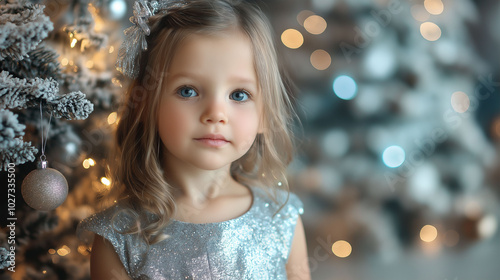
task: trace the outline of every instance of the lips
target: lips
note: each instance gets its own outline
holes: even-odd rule
[[[220,147],[230,142],[223,136],[219,134],[208,134],[199,138],[195,138],[194,140],[204,145],[211,147]]]

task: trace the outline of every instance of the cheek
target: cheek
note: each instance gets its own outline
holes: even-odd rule
[[[184,132],[188,127],[188,118],[183,114],[186,114],[185,110],[180,110],[179,107],[173,106],[164,105],[160,106],[158,116],[158,128],[160,136],[165,144],[168,143],[165,141],[171,142],[176,140],[180,136],[184,134]]]
[[[259,116],[254,112],[246,113],[241,115],[236,125],[233,127],[235,134],[238,137],[239,141],[238,149],[245,152],[251,147],[255,139],[258,132],[259,122]]]

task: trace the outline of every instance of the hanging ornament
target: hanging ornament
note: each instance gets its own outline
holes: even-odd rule
[[[64,202],[68,193],[68,184],[64,176],[60,172],[55,169],[47,167],[47,161],[41,160],[39,163],[39,168],[30,172],[23,181],[21,189],[22,195],[26,203],[31,207],[37,210],[44,211],[49,211],[56,208]]]
[[[41,121],[42,144],[40,160],[38,168],[30,172],[23,181],[21,188],[22,195],[26,203],[31,207],[37,210],[44,211],[49,211],[56,208],[64,202],[68,193],[68,183],[64,176],[58,171],[48,167],[45,154],[45,148],[48,136],[48,128],[46,137],[44,142],[44,134],[43,125]],[[40,108],[41,118],[43,118],[42,109],[42,105],[40,102]],[[51,118],[49,120],[49,128]]]

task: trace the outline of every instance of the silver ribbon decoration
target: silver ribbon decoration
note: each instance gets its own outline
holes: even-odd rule
[[[137,78],[139,71],[139,56],[140,52],[147,50],[147,45],[146,36],[150,36],[150,29],[148,25],[149,18],[157,12],[161,5],[157,1],[137,0],[133,6],[133,16],[129,19],[134,25],[128,28],[124,31],[125,37],[123,42],[118,52],[116,67],[118,71],[131,78]],[[166,5],[170,1],[165,1]]]

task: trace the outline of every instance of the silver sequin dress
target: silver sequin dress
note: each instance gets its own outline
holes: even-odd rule
[[[250,209],[243,215],[231,220],[215,223],[195,224],[174,220],[163,231],[170,237],[148,248],[138,236],[129,234],[125,235],[114,231],[111,226],[111,219],[114,213],[120,208],[116,205],[85,219],[78,225],[77,234],[85,243],[91,243],[95,232],[110,241],[129,275],[132,279],[220,279],[243,280],[247,279],[266,280],[287,279],[285,266],[289,256],[295,228],[299,214],[303,214],[303,204],[295,194],[290,193],[289,199],[285,206],[276,214],[279,207],[259,188],[251,187],[253,199]],[[121,231],[130,225],[131,221],[122,211],[115,220],[115,228]],[[286,198],[286,192],[280,192],[278,196],[279,201],[284,202]]]

